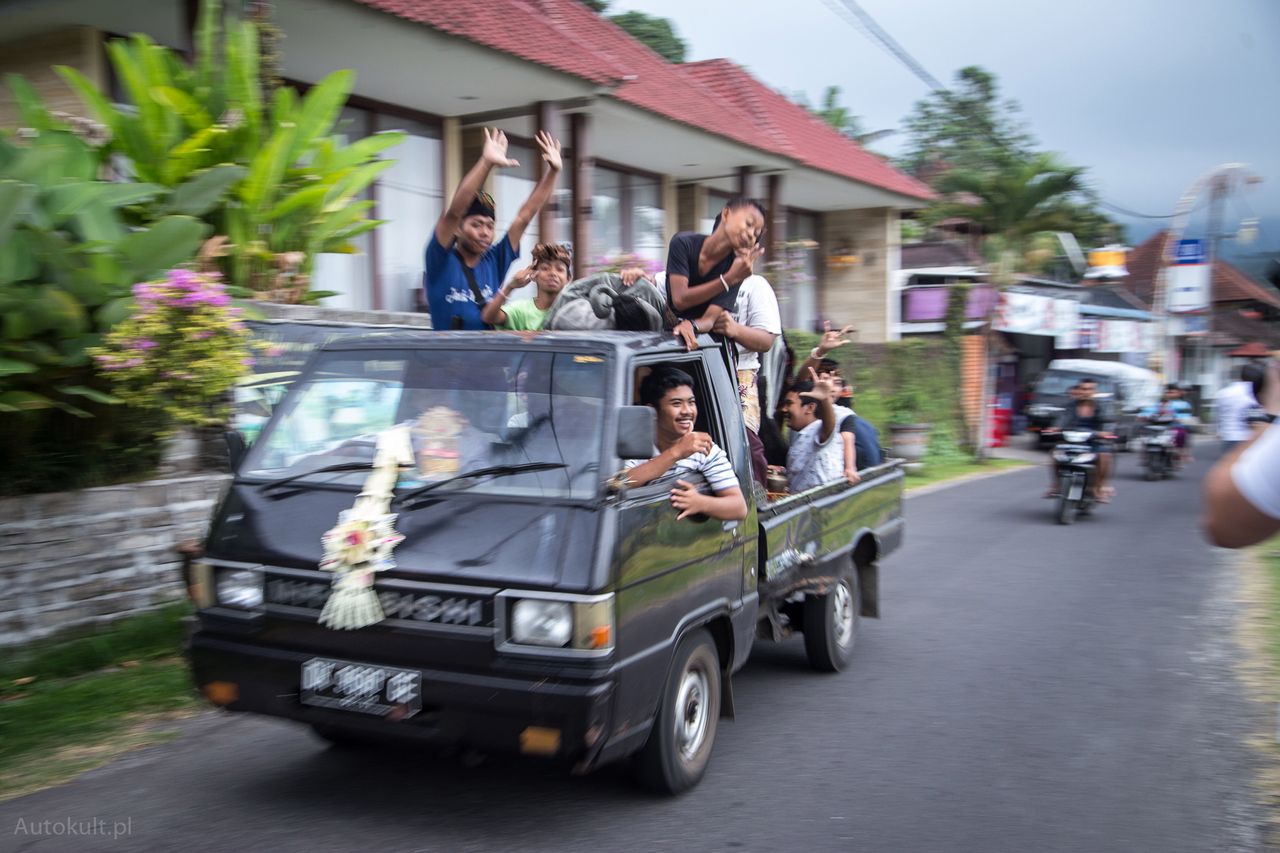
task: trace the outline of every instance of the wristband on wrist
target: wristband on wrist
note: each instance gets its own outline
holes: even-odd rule
[[[816,346],[811,350],[810,357],[814,359],[821,359],[823,356],[819,349],[820,348]]]
[[[726,293],[731,289],[725,278],[723,274],[719,275],[719,279],[723,286]]]

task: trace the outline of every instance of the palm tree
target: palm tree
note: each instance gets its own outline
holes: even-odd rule
[[[1071,229],[1075,221],[1061,203],[1072,195],[1084,190],[1083,169],[1066,165],[1053,154],[1041,153],[1015,159],[990,172],[949,171],[936,180],[935,187],[946,197],[929,212],[935,220],[963,216],[982,228],[986,248],[997,256],[996,282],[1001,283],[1009,280],[1029,238],[1038,233]]]

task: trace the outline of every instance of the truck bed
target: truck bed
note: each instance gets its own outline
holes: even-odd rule
[[[862,480],[854,486],[840,480],[760,506],[758,510],[762,539],[758,584],[762,608],[800,591],[822,592],[856,555],[861,573],[864,565],[874,571],[874,564],[900,545],[903,533],[902,503],[904,471],[901,459],[894,459],[861,472]]]

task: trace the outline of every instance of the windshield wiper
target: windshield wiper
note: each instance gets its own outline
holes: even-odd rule
[[[258,485],[258,491],[266,492],[305,477],[326,473],[348,471],[368,470],[372,468],[372,461],[348,461],[350,462],[337,463],[311,470],[304,471],[263,483]]]
[[[456,481],[486,476],[505,476],[527,472],[560,469],[568,467],[566,463],[532,462],[513,465],[492,466],[461,473],[445,479],[429,483],[400,494],[393,498],[392,503],[404,505],[407,510],[415,507],[408,505],[417,498],[437,488]]]

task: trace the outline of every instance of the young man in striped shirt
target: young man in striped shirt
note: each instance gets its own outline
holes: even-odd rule
[[[630,460],[626,463],[629,483],[634,486],[646,484],[673,470],[678,474],[699,473],[706,479],[713,494],[704,495],[685,479],[678,479],[669,496],[673,507],[679,511],[678,520],[698,513],[722,520],[741,520],[747,516],[747,507],[731,463],[722,449],[715,445],[708,434],[694,431],[697,414],[692,378],[681,370],[668,367],[657,367],[640,383],[640,401],[656,410],[656,455],[648,461]]]

